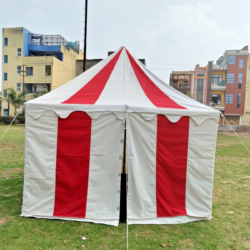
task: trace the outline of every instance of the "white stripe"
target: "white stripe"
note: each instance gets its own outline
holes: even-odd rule
[[[95,105],[108,105],[113,104],[120,105],[124,105],[125,81],[125,75],[126,73],[124,69],[124,57],[125,53],[124,49],[123,49],[117,62],[105,86],[100,96],[96,102]]]
[[[24,182],[23,199],[22,214],[26,214],[44,216],[42,215],[52,216],[54,209],[55,185],[56,154],[57,150],[57,137],[58,117],[54,112],[48,111],[43,114],[43,116],[36,120],[35,120],[26,113],[25,150],[25,165]]]
[[[164,82],[147,69],[146,66],[141,63],[138,59],[133,56],[134,59],[140,67],[144,72],[157,87],[170,98],[178,104],[182,106],[187,108],[188,110],[191,109],[192,111],[196,111],[207,110],[214,111],[215,114],[216,112],[216,111],[209,107],[200,103],[200,102],[188,97],[188,96],[175,89]]]
[[[127,52],[125,56],[126,70],[127,75],[126,73],[127,78],[126,83],[126,104],[130,106],[136,107],[140,106],[138,107],[156,108],[154,104],[152,104],[152,103],[145,94],[139,82],[131,65],[128,57]]]
[[[120,192],[121,171],[122,157],[123,144],[124,134],[124,128],[122,124],[123,121],[117,119],[113,113],[107,112],[101,115],[98,119],[92,120],[91,139],[90,164],[89,173],[89,178],[87,202],[86,219],[114,219],[119,220]]]
[[[128,116],[127,125],[127,153],[128,175],[128,192],[127,205],[128,219],[140,219],[153,218],[157,217],[156,204],[156,140],[157,120],[157,116],[150,122],[146,121],[138,114],[133,113]]]
[[[187,172],[186,189],[186,208],[187,214],[191,216],[202,217],[207,217],[211,215],[212,205],[212,194],[213,184],[214,166],[216,143],[218,125],[216,121],[210,119],[204,122],[199,126],[194,123],[192,119],[190,119],[189,137],[188,156]]]
[[[147,97],[142,89],[140,84],[134,72],[129,60],[125,49],[124,48],[121,54],[114,69],[111,74],[105,87],[95,105],[108,105],[112,104],[128,106],[128,105],[135,106],[144,106],[152,108],[156,108],[150,101]]]
[[[49,93],[40,97],[27,102],[28,104],[35,103],[61,103],[68,99],[76,93],[81,89],[96,75],[108,64],[119,51],[119,50],[100,62],[85,72],[75,78]]]

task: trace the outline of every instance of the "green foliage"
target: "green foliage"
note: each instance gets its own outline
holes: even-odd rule
[[[13,116],[0,116],[0,124],[10,124],[14,118]],[[20,122],[16,119],[15,120],[12,124],[16,124]]]
[[[162,249],[161,245],[173,243],[173,247],[166,247],[165,249],[227,250],[225,249],[244,250],[249,249],[250,241],[250,211],[249,207],[250,201],[250,187],[249,183],[250,173],[250,156],[240,142],[236,136],[219,135],[217,142],[213,196],[213,220],[174,225],[129,225],[129,249],[137,250],[146,249]],[[121,224],[117,227],[82,222],[40,219],[20,217],[22,202],[24,155],[24,125],[17,125],[10,128],[6,135],[0,143],[0,249],[6,250],[33,249],[59,250],[74,249],[90,249],[94,250],[105,249],[126,250],[126,224]],[[249,149],[250,147],[250,136],[239,135]],[[0,125],[0,136],[5,130],[7,125]],[[87,240],[82,240],[79,236],[87,237]],[[1,224],[5,219],[5,223]]]
[[[17,119],[18,123],[23,124],[25,124],[25,116],[23,115],[19,115],[15,118]]]
[[[15,111],[14,112],[14,117],[16,114],[16,110],[19,106],[24,105],[22,104],[26,101],[24,99],[25,93],[23,92],[18,93],[14,88],[9,88],[7,93],[7,97],[3,99],[6,101],[10,104],[14,106]]]
[[[34,98],[40,97],[41,96],[49,92],[45,91],[47,90],[42,90],[42,91],[34,93]]]

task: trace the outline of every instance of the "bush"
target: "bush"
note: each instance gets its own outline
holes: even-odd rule
[[[25,124],[25,116],[23,115],[18,115],[16,119],[17,119],[17,121],[21,124]]]
[[[10,124],[14,118],[13,116],[0,116],[0,124]],[[15,121],[11,124],[15,124],[19,123],[17,119],[15,119]]]

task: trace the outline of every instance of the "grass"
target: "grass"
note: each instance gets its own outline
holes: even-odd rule
[[[206,250],[217,249],[223,250],[227,249],[238,250],[250,249],[250,156],[236,136],[218,135],[213,198],[213,220],[196,222],[178,225],[135,225],[129,226],[129,245],[131,250],[144,249],[162,249],[161,245],[165,243],[172,243],[173,247],[165,247],[177,250],[192,249],[202,249]],[[68,249],[83,249],[82,244],[87,249],[126,249],[126,224],[121,224],[117,227],[86,223],[67,221],[26,218],[20,217],[22,201],[23,173],[24,161],[24,125],[14,125],[10,129],[0,143],[0,249]],[[248,148],[250,148],[250,136],[240,136]],[[0,125],[0,137],[7,126]],[[78,236],[84,236],[88,240],[83,240]]]

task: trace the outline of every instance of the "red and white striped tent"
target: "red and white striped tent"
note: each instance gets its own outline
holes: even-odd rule
[[[26,103],[26,122],[25,167],[22,216],[43,218],[73,220],[118,225],[119,221],[121,171],[125,120],[127,129],[126,146],[126,155],[128,171],[127,224],[169,224],[211,219],[214,164],[219,112],[188,97],[161,81],[123,47],[116,52],[73,80],[45,95]]]

